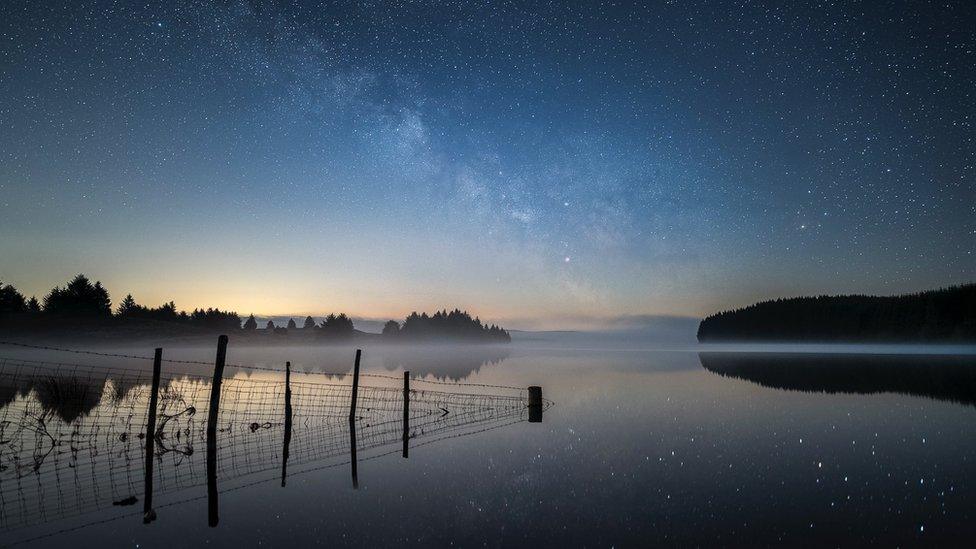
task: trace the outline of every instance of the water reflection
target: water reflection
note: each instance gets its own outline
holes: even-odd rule
[[[484,367],[496,365],[507,359],[511,351],[505,347],[487,345],[483,346],[469,346],[462,349],[448,346],[431,346],[416,348],[398,348],[395,353],[380,351],[385,370],[407,370],[421,377],[431,376],[436,379],[455,381],[461,381],[478,372]]]
[[[747,380],[766,387],[809,392],[866,394],[881,393],[894,393],[924,397],[976,406],[976,361],[973,356],[835,355],[715,353],[699,353],[699,359],[703,368],[719,375]]]
[[[225,378],[221,385],[213,451],[196,452],[208,443],[207,428],[212,385],[206,377],[164,373],[159,386],[156,429],[147,434],[151,372],[75,366],[66,371],[61,365],[7,360],[0,369],[0,530],[5,532],[87,514],[98,509],[133,505],[147,497],[146,486],[152,486],[152,497],[169,494],[208,484],[209,524],[217,525],[218,492],[252,482],[268,472],[285,487],[287,478],[314,469],[351,463],[354,486],[359,484],[356,462],[400,451],[405,444],[424,445],[449,437],[464,436],[487,429],[528,420],[524,395],[495,393],[445,385],[422,385],[405,394],[402,385],[372,378],[359,387],[357,413],[350,418],[351,385],[320,375],[266,373]],[[144,479],[146,440],[154,441],[152,483]]]

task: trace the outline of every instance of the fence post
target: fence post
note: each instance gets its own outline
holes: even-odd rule
[[[286,362],[285,379],[285,409],[284,436],[282,456],[283,457],[282,468],[281,485],[283,488],[286,484],[287,463],[289,456],[289,449],[292,432],[292,413],[290,379],[290,362]]]
[[[402,458],[408,458],[409,442],[409,414],[410,372],[405,370],[403,380],[404,384],[403,395],[403,423]]]
[[[152,507],[154,459],[154,446],[156,431],[156,423],[158,396],[161,372],[162,348],[155,348],[152,377],[145,445],[145,486],[143,523],[147,524],[155,520],[155,513]]]
[[[528,389],[529,422],[536,423],[541,423],[543,416],[543,407],[542,390],[541,386],[530,386]]]
[[[357,455],[357,447],[355,417],[356,412],[361,355],[361,349],[357,349],[355,359],[353,379],[351,401],[349,418],[350,434],[350,457],[353,488],[358,490]]]
[[[357,349],[356,353],[353,378],[351,399],[350,412],[349,417],[350,421],[354,421],[356,412],[358,391],[360,366],[361,354],[361,349]]]
[[[208,493],[208,520],[209,526],[214,527],[218,525],[218,508],[217,475],[216,437],[221,385],[225,362],[228,339],[227,335],[219,335],[218,344],[212,383],[207,429],[207,471]]]

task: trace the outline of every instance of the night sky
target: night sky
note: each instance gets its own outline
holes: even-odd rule
[[[976,273],[976,50],[976,2],[666,2],[643,5],[602,2],[507,3],[503,2],[236,3],[8,2],[0,3],[0,279],[38,297],[80,271],[104,282],[117,302],[126,292],[150,306],[173,299],[179,307],[221,306],[246,314],[293,314],[343,311],[363,317],[399,317],[413,310],[459,306],[512,327],[573,326],[623,315],[699,315],[764,298],[819,293],[900,293],[971,281]]]

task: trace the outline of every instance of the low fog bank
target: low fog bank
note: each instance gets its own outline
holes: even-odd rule
[[[683,317],[644,316],[642,317],[624,317],[607,322],[605,328],[584,330],[526,331],[510,330],[513,345],[521,347],[597,349],[654,349],[687,348],[697,344],[696,335],[699,319]]]
[[[696,345],[697,352],[733,354],[856,354],[886,355],[976,355],[976,344],[908,343],[840,343],[778,342],[772,343],[750,342],[748,343],[702,343]]]
[[[674,317],[642,317],[619,322],[612,328],[598,330],[554,331],[511,331],[512,343],[474,343],[445,339],[411,342],[392,342],[378,334],[358,332],[351,338],[337,341],[313,337],[300,330],[286,337],[260,332],[230,334],[228,364],[280,368],[289,360],[296,369],[338,374],[351,371],[357,347],[364,350],[363,368],[393,372],[409,370],[415,375],[458,380],[488,365],[500,363],[511,357],[583,351],[604,352],[665,351],[680,353],[744,353],[923,355],[976,355],[976,345],[942,344],[917,344],[761,343],[698,343],[696,339],[698,319]],[[0,341],[148,357],[152,356],[154,347],[163,347],[165,359],[213,362],[218,334],[186,336],[163,335],[105,339],[95,338],[33,338],[0,333]],[[105,357],[0,344],[0,358],[17,358],[57,362],[108,365]],[[128,366],[144,364],[142,359],[117,359]]]
[[[267,345],[230,336],[226,355],[227,375],[262,375],[263,370],[283,370],[286,362],[290,362],[294,372],[300,372],[342,375],[352,373],[357,349],[362,349],[361,369],[365,372],[398,374],[408,369],[414,377],[430,377],[441,380],[456,381],[464,379],[486,367],[501,363],[511,355],[511,345],[481,344],[365,344],[361,341],[327,344],[310,344],[306,343]],[[190,341],[163,341],[150,339],[85,345],[79,342],[47,348],[0,344],[0,369],[5,367],[5,362],[15,369],[18,361],[37,361],[65,366],[80,365],[141,370],[150,370],[155,347],[163,347],[164,371],[173,374],[211,375],[218,341],[215,337]]]
[[[584,331],[511,331],[513,349],[533,350],[652,351],[695,352],[739,354],[808,354],[839,355],[848,354],[881,355],[976,355],[976,344],[926,343],[864,343],[758,342],[736,343],[699,343],[695,336],[696,321],[651,328],[618,330]]]

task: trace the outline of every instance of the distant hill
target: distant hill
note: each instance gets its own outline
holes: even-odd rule
[[[728,341],[891,342],[959,341],[976,342],[976,283],[912,294],[895,296],[866,296],[860,295],[804,297],[766,301],[740,309],[718,313],[702,320],[698,329],[698,340],[702,342]]]

